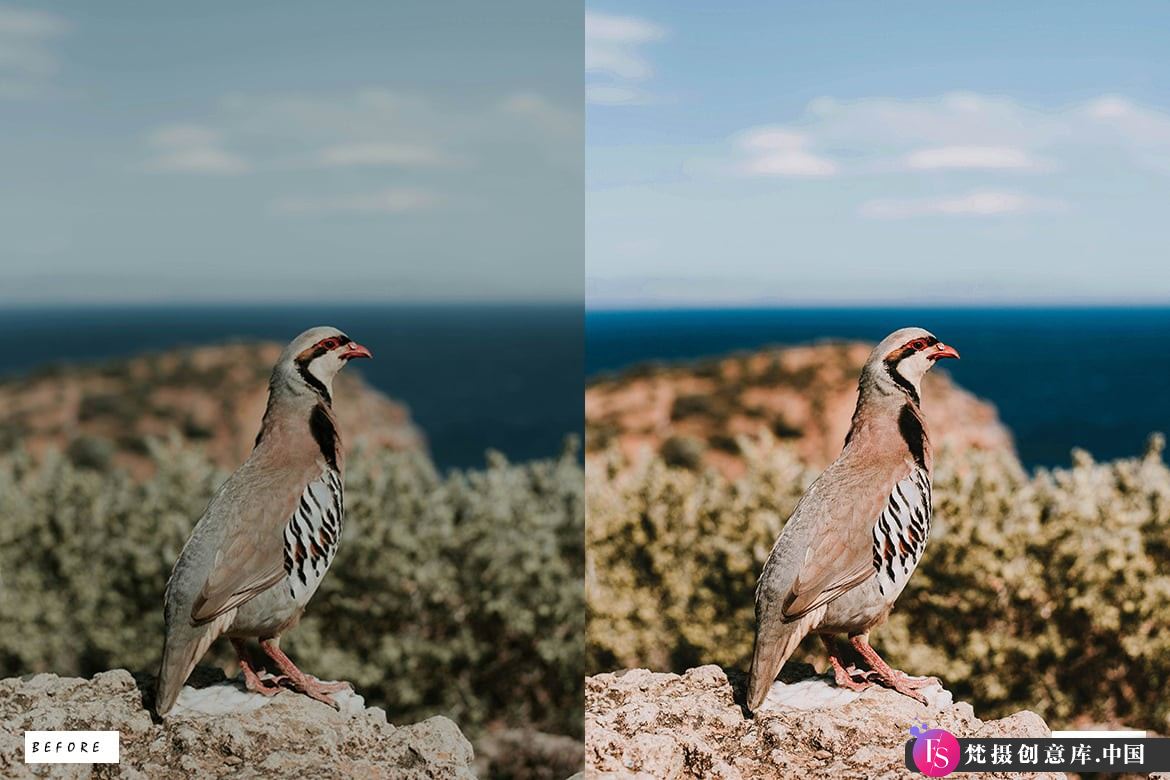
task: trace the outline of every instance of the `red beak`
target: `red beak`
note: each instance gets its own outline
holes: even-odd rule
[[[960,357],[959,353],[954,348],[939,342],[936,346],[936,351],[930,354],[929,358],[933,361],[940,359],[948,358],[959,359]]]
[[[345,360],[357,358],[372,358],[371,352],[365,347],[355,342],[350,342],[346,351],[342,353],[340,357]]]

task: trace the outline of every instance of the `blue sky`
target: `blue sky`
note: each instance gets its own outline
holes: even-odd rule
[[[0,304],[41,302],[579,300],[581,293],[582,149],[581,8],[568,3],[518,0],[487,4],[467,0],[447,3],[311,2],[187,3],[95,2],[0,2]]]
[[[590,307],[770,304],[1063,304],[1170,303],[1170,48],[1164,44],[1170,13],[1167,4],[859,2],[701,4],[638,1],[588,5],[586,26],[587,161],[586,296]]]

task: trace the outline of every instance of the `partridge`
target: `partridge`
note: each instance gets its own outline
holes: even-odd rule
[[[938,359],[959,357],[958,352],[921,328],[904,328],[889,335],[874,349],[861,372],[857,405],[841,456],[808,488],[779,536],[761,573],[756,593],[756,631],[747,708],[757,712],[785,661],[808,633],[818,633],[826,646],[837,685],[854,690],[878,683],[925,703],[919,690],[934,679],[911,677],[888,666],[868,643],[869,632],[885,620],[916,567],[926,545],[931,523],[932,452],[920,406],[920,381]],[[862,672],[842,655],[836,636],[848,635],[850,645],[870,669]]]
[[[300,334],[284,349],[271,374],[268,403],[252,453],[216,492],[175,562],[165,593],[166,635],[156,694],[156,710],[161,717],[170,711],[193,668],[218,637],[227,635],[234,647],[249,690],[272,696],[286,686],[337,708],[330,694],[348,687],[346,683],[324,683],[298,669],[278,645],[281,635],[295,626],[334,558],[341,535],[343,515],[343,451],[332,408],[332,381],[338,371],[354,358],[371,358],[371,352],[334,327],[317,327]],[[263,679],[250,659],[244,642],[254,638],[281,675]]]

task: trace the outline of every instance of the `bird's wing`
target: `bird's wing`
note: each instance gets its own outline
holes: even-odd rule
[[[782,614],[785,621],[796,619],[827,603],[860,584],[875,574],[873,559],[873,527],[890,500],[896,485],[909,474],[910,468],[906,467],[880,476],[872,471],[866,472],[858,479],[839,482],[834,490],[827,491],[819,499],[817,506],[805,509],[818,514],[796,576],[782,604]]]
[[[204,623],[240,605],[276,584],[285,576],[283,530],[293,513],[307,482],[302,475],[290,472],[286,475],[268,475],[266,480],[250,480],[238,471],[207,511],[224,513],[225,535],[215,555],[211,569],[192,606],[191,619],[194,624]]]

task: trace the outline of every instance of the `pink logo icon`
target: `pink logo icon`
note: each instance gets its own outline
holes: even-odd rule
[[[917,769],[928,777],[945,777],[956,769],[960,761],[960,747],[957,738],[947,731],[940,729],[928,729],[924,727],[911,727],[911,734],[916,738],[912,752],[914,763]]]

